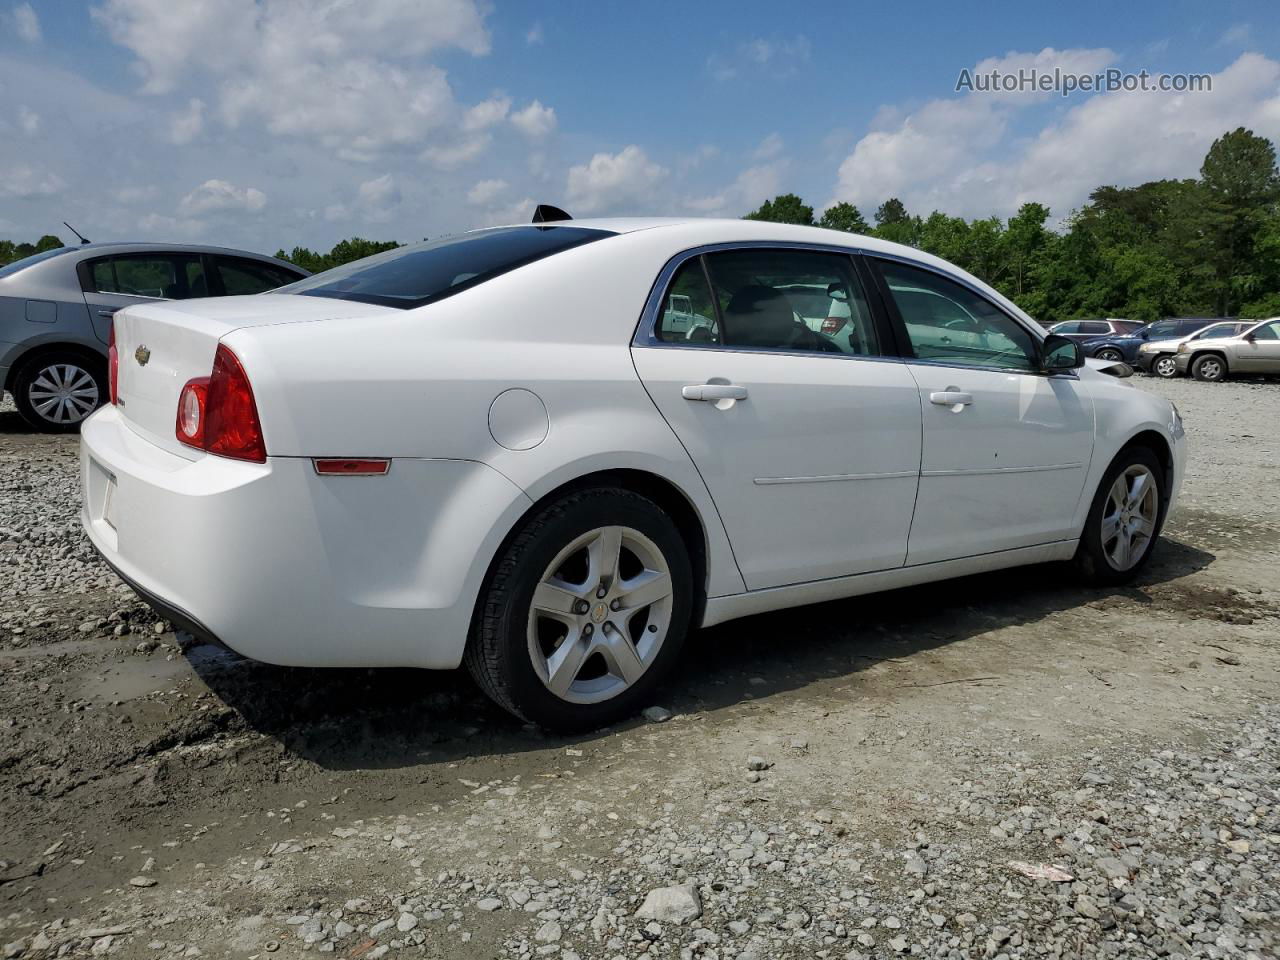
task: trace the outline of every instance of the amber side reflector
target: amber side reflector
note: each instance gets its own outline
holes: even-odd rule
[[[317,474],[324,476],[378,476],[387,474],[391,460],[383,459],[313,458],[313,463]]]

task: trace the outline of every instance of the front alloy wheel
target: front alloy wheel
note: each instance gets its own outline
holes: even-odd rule
[[[1119,585],[1132,580],[1149,560],[1159,536],[1167,500],[1165,470],[1156,454],[1145,446],[1125,449],[1110,466],[1095,495],[1076,554],[1075,563],[1086,579],[1101,585]]]
[[[1151,365],[1151,370],[1157,377],[1164,378],[1172,378],[1176,376],[1177,372],[1177,366],[1175,356],[1164,354],[1157,357]]]
[[[482,590],[465,656],[467,666],[483,690],[500,705],[521,718],[558,731],[594,730],[643,709],[679,654],[689,626],[694,596],[693,572],[688,547],[669,515],[651,499],[629,490],[602,486],[570,492],[540,507],[519,526],[495,559]]]
[[[47,356],[27,362],[18,373],[14,385],[14,397],[20,413],[34,428],[47,432],[68,432],[76,429],[105,399],[106,387],[102,373],[90,363],[77,357]]]

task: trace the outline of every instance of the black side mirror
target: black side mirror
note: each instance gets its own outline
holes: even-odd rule
[[[1079,344],[1061,335],[1049,334],[1041,345],[1041,367],[1046,372],[1062,372],[1078,369],[1086,365],[1083,352]]]
[[[1255,342],[1256,336],[1254,332],[1250,332],[1245,335],[1244,339],[1248,342]]]

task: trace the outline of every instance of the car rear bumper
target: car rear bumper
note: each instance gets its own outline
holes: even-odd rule
[[[499,539],[530,503],[517,486],[484,464],[462,460],[397,459],[382,477],[319,477],[306,458],[269,458],[264,465],[208,456],[189,461],[136,435],[115,407],[105,407],[84,423],[81,433],[82,522],[94,546],[121,576],[173,623],[253,659],[294,666],[412,666],[452,669],[460,662],[479,586]]]

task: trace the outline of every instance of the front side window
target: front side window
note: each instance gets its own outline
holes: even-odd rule
[[[1280,340],[1280,320],[1275,320],[1257,327],[1253,332],[1254,340],[1260,340],[1271,341]]]
[[[720,316],[724,344],[728,347],[870,356],[881,352],[864,293],[847,255],[801,250],[753,248],[709,253],[705,257]]]
[[[616,235],[609,231],[577,227],[540,225],[498,228],[482,230],[395,249],[325,271],[279,289],[277,293],[336,298],[409,309],[448,297],[506,272],[583,244]]]
[[[1178,321],[1159,321],[1151,325],[1148,329],[1148,334],[1150,339],[1172,338],[1180,335],[1180,327]]]
[[[1033,370],[1038,368],[1038,349],[1034,338],[1027,330],[984,298],[960,284],[929,271],[894,262],[881,261],[880,268],[902,320],[913,351],[918,359],[933,362],[1004,369]]]

